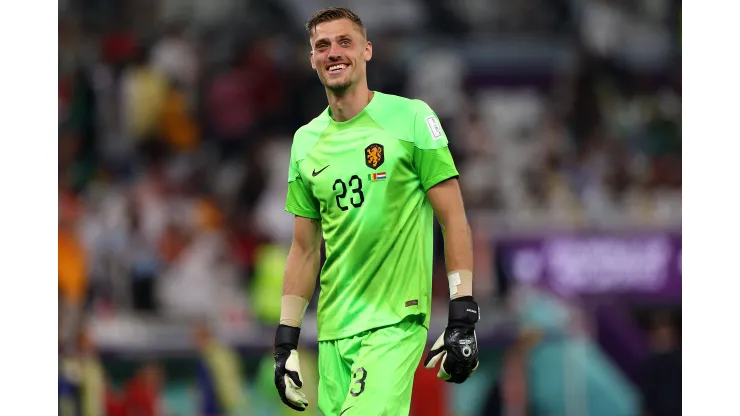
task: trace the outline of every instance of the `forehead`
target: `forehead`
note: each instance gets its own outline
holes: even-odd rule
[[[361,28],[349,19],[343,18],[341,19],[319,23],[315,28],[311,37],[312,42],[321,39],[331,39],[338,36],[347,35],[351,36],[354,35],[358,35],[362,36]]]

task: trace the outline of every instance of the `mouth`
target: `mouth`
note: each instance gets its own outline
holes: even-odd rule
[[[326,71],[330,74],[340,74],[344,72],[350,65],[345,63],[337,63],[339,64],[334,64],[326,66]]]

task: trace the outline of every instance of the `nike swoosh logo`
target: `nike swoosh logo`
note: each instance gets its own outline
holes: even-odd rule
[[[317,172],[315,169],[312,172],[312,176],[315,177],[325,170],[325,169],[329,167],[329,165],[326,166]]]
[[[340,416],[342,415],[348,410],[353,407],[355,406],[351,406],[341,411]]]

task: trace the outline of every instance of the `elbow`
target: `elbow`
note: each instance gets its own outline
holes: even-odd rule
[[[312,260],[320,256],[320,252],[318,246],[313,245],[309,244],[296,244],[295,241],[291,248],[292,254],[296,257],[305,260],[303,261]]]
[[[320,260],[320,243],[302,243],[294,241],[291,249],[298,258],[303,259],[303,261],[316,262]]]
[[[296,239],[294,235],[291,246],[291,250],[304,256],[316,255],[318,256],[320,252],[321,242],[320,237],[314,238],[297,238]]]

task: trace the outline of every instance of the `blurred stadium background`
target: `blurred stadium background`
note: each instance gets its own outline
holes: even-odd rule
[[[533,415],[596,416],[679,415],[681,402],[681,91],[680,0],[345,0],[365,21],[375,52],[368,69],[371,89],[425,100],[440,115],[457,162],[475,242],[476,269],[475,294],[484,312],[478,330],[483,363],[473,378],[461,386],[438,382],[432,372],[418,371],[412,407],[412,416]],[[309,45],[302,24],[313,11],[331,4],[322,0],[59,0],[59,392],[60,414],[146,416],[279,415],[293,413],[279,402],[272,380],[272,340],[279,313],[282,272],[292,232],[292,217],[283,210],[291,134],[325,108],[325,94],[308,61]],[[310,310],[304,328],[302,362],[312,414],[316,414],[315,321]],[[446,323],[447,289],[442,248],[438,237],[434,328]]]

